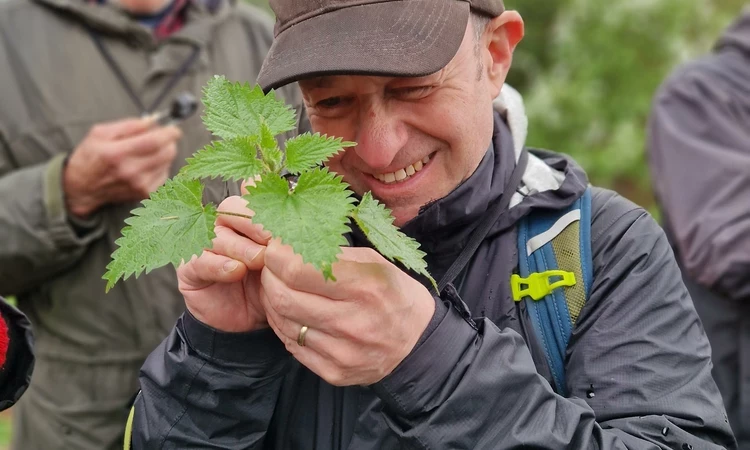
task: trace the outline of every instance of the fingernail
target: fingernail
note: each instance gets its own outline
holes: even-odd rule
[[[239,264],[237,261],[229,261],[224,264],[223,269],[226,272],[232,272],[238,268]]]

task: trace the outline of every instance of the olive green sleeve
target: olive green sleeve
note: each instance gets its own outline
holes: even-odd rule
[[[15,167],[8,146],[0,133],[0,295],[19,295],[36,286],[41,282],[75,264],[84,253],[89,244],[103,235],[104,228],[99,218],[73,224],[69,219],[65,206],[61,177],[66,154],[59,154],[46,162],[21,168]]]

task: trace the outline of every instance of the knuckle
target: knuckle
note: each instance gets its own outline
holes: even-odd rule
[[[368,258],[368,260],[377,260],[378,258],[382,258],[382,257],[378,252],[371,248],[367,247],[362,249],[364,256]]]
[[[127,182],[133,186],[136,184],[139,178],[138,173],[131,165],[125,164],[113,165],[112,170],[116,178],[122,181]]]
[[[289,353],[293,355],[296,354],[297,350],[299,349],[299,345],[294,341],[288,338],[284,337],[282,340],[284,344],[286,349]]]
[[[141,179],[135,179],[131,184],[132,191],[138,195],[142,197],[148,197],[152,190],[152,186],[146,181]]]
[[[353,338],[364,343],[371,343],[378,342],[381,338],[380,334],[383,327],[373,321],[368,321],[360,325],[353,335]]]
[[[166,147],[165,154],[166,157],[170,162],[175,159],[178,153],[177,145],[174,142]]]
[[[356,363],[354,355],[347,353],[342,353],[335,356],[335,361],[336,365],[340,370],[343,375],[347,370],[347,369],[355,367]]]
[[[289,285],[293,287],[295,286],[295,282],[301,278],[303,267],[301,263],[295,259],[284,266],[281,272],[281,279],[285,281]]]
[[[348,378],[343,370],[333,369],[328,372],[323,378],[330,384],[337,387],[341,387],[346,386]]]
[[[119,152],[111,148],[99,153],[101,160],[110,168],[115,170],[117,172],[122,169],[123,153]]]
[[[289,293],[282,291],[273,296],[272,300],[274,309],[279,315],[285,318],[289,316],[294,310],[294,302]]]

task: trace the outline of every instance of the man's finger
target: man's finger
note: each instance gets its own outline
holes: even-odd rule
[[[358,304],[354,302],[343,302],[302,291],[294,290],[281,280],[271,271],[266,268],[261,272],[261,282],[266,298],[264,306],[267,312],[271,311],[284,319],[314,327],[322,332],[335,337],[341,337],[339,330],[341,320],[353,320],[357,313]],[[297,331],[284,328],[291,338]]]
[[[262,245],[266,245],[271,237],[271,233],[263,229],[261,225],[253,224],[251,220],[243,216],[253,216],[254,212],[247,207],[247,202],[239,196],[232,196],[224,200],[218,207],[218,211],[242,215],[238,216],[219,214],[216,221],[216,226],[223,226],[230,228]]]
[[[221,255],[226,256],[234,260],[243,262],[248,269],[253,270],[261,270],[264,266],[264,253],[265,247],[246,237],[237,233],[230,228],[222,226],[215,227],[216,237],[213,241],[213,245],[212,252]]]
[[[175,126],[168,126],[164,127],[156,127],[142,133],[123,138],[119,140],[115,143],[115,149],[133,155],[146,155],[155,153],[180,139],[182,135],[182,131]]]
[[[333,271],[336,281],[325,280],[322,274],[310,264],[304,264],[301,257],[295,254],[290,246],[282,245],[279,240],[274,239],[269,242],[265,255],[265,265],[270,270],[284,283],[294,290],[310,293],[337,300],[348,300],[370,290],[370,282],[388,275],[384,272],[388,269],[387,262],[380,258],[379,262],[360,262],[351,260],[354,253],[347,250],[343,260],[333,264]],[[373,256],[361,256],[362,261],[372,259],[379,260]]]
[[[93,135],[105,140],[116,140],[143,133],[152,127],[155,123],[155,119],[151,117],[143,118],[129,118],[108,122],[98,124],[93,127],[91,131]]]
[[[256,185],[257,184],[255,183],[261,179],[260,174],[253,179],[247,179],[242,182],[241,187],[241,194],[243,195],[247,195],[248,193],[247,187],[251,187]]]
[[[266,309],[268,324],[293,356],[313,371],[326,368],[326,373],[335,367],[334,361],[329,350],[337,348],[341,341],[330,336],[314,326],[308,326],[304,336],[304,347],[299,344],[300,335],[303,325],[299,323],[283,318],[274,312]],[[264,305],[268,305],[268,299],[261,292],[261,301]]]
[[[194,257],[188,262],[179,267],[178,272],[179,287],[181,291],[190,291],[203,289],[215,283],[231,283],[239,281],[243,278],[247,271],[246,266],[239,261],[234,260],[226,256],[218,255],[210,251],[205,250],[200,257]]]

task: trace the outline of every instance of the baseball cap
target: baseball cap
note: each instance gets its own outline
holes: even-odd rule
[[[308,77],[343,74],[416,77],[428,75],[442,69],[455,55],[463,39],[471,10],[494,17],[504,12],[503,0],[270,0],[271,7],[276,15],[275,38],[258,76],[258,82],[266,91]]]

